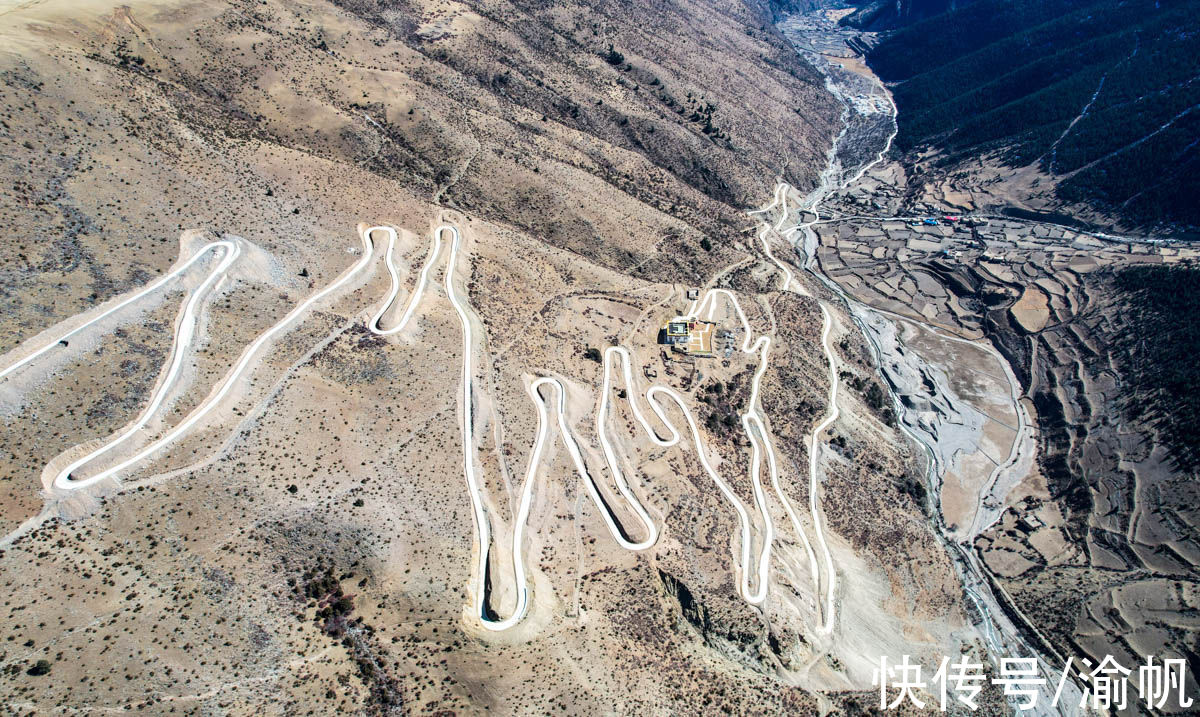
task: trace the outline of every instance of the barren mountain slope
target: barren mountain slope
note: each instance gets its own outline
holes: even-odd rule
[[[812,179],[836,120],[832,101],[778,36],[742,26],[753,19],[741,5],[660,6],[640,21],[635,6],[560,7],[535,11],[500,2],[470,9],[456,4],[348,10],[327,4],[138,5],[115,8],[54,2],[10,10],[1,18],[10,49],[4,56],[4,181],[0,210],[13,238],[2,246],[5,350],[59,320],[157,276],[174,260],[182,231],[230,232],[290,257],[313,278],[289,280],[296,289],[321,285],[346,266],[339,249],[357,244],[352,228],[361,220],[423,226],[427,214],[420,202],[439,201],[529,232],[552,244],[646,278],[692,280],[729,261],[728,245],[748,224],[741,212],[767,195],[776,172],[784,171],[802,186]],[[73,439],[46,434],[36,445],[46,452],[2,471],[6,483],[39,466]],[[35,511],[36,497],[7,485],[4,513],[12,525]],[[124,414],[88,427],[100,436],[127,420]],[[615,68],[601,56],[612,42],[627,64]],[[711,140],[708,123],[728,139]]]
[[[0,571],[8,638],[0,647],[0,688],[12,710],[143,708],[153,712],[325,714],[335,710],[680,713],[747,711],[802,713],[866,705],[873,653],[978,651],[954,573],[910,488],[917,461],[894,425],[869,405],[870,363],[848,316],[831,307],[839,375],[859,387],[842,393],[819,475],[819,513],[835,564],[837,621],[823,631],[821,591],[801,536],[817,535],[808,507],[808,442],[831,390],[817,286],[799,278],[787,292],[744,210],[768,201],[778,175],[805,191],[823,166],[841,108],[754,6],[736,2],[620,3],[281,3],[82,5],[53,1],[9,8],[0,17],[3,40],[0,323],[5,351],[151,281],[214,239],[242,254],[207,294],[199,290],[225,253],[206,258],[163,289],[69,341],[53,342],[46,363],[2,384],[3,428]],[[779,451],[781,501],[772,492],[767,512],[778,532],[761,609],[740,596],[747,575],[734,500],[755,506],[751,440],[735,428],[752,395],[759,353],[745,350],[704,361],[665,351],[654,342],[662,323],[687,310],[684,287],[734,288],[749,316],[745,326],[729,305],[714,312],[721,325],[773,340],[759,403]],[[594,417],[603,379],[598,349],[629,345],[634,381],[611,386],[609,425],[630,481],[662,535],[643,553],[621,549],[616,539],[641,540],[631,509],[608,483],[592,498],[558,429],[530,472],[539,401],[555,404],[554,390],[530,388],[533,377],[556,379],[588,473],[608,479]],[[208,405],[217,406],[194,430],[113,480],[67,494],[53,470],[135,419],[161,387],[165,406],[131,442],[146,441]],[[728,496],[707,475],[690,436],[677,446],[649,440],[630,411],[653,377],[685,398],[708,456],[730,483]],[[527,470],[534,489],[523,552],[534,604],[512,632],[486,632],[471,598],[488,592],[488,610],[508,615],[519,598],[506,550]],[[463,473],[463,424],[496,528],[496,556],[475,586],[476,530]],[[385,337],[371,331],[375,310],[389,327],[400,311],[387,302],[391,266],[408,297],[428,256],[430,284],[407,329]],[[246,347],[328,286],[340,286],[266,343],[244,377],[220,384]],[[172,348],[189,296],[202,296],[194,345]],[[461,230],[461,244],[427,255],[441,222]],[[753,554],[766,542],[763,516],[750,516]],[[462,355],[473,356],[466,401],[460,401]],[[177,381],[165,386],[164,364],[183,356]],[[221,385],[237,387],[226,400],[208,403]],[[785,502],[798,506],[795,532]],[[683,433],[681,410],[666,411]]]

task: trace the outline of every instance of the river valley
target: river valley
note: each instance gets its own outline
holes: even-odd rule
[[[1003,657],[1037,657],[1045,680],[1037,705],[1046,714],[1074,714],[1082,692],[1073,678],[1062,681],[1062,657],[1030,626],[996,585],[972,547],[973,540],[995,522],[1015,485],[1031,470],[1034,460],[1031,422],[1019,397],[1023,390],[1005,358],[988,343],[955,336],[932,324],[884,311],[857,300],[825,272],[818,258],[818,224],[836,220],[842,212],[823,209],[874,172],[873,182],[885,181],[891,171],[886,158],[895,134],[895,107],[887,91],[846,43],[858,37],[835,23],[835,14],[824,11],[786,18],[778,25],[795,47],[826,75],[827,87],[843,104],[843,126],[835,140],[819,186],[806,196],[796,198],[802,221],[790,231],[797,248],[804,255],[804,268],[820,281],[843,306],[866,338],[889,391],[893,409],[905,434],[920,447],[928,470],[925,477],[931,523],[957,568],[977,631],[994,662]],[[965,500],[971,504],[973,514],[967,522],[946,522],[947,473],[973,473]],[[960,396],[954,389],[960,362],[990,369],[992,380],[979,394]],[[1001,411],[1012,425],[1000,439],[984,434],[989,412]],[[895,208],[874,202],[881,222]],[[1000,461],[986,459],[988,449],[1003,451]],[[985,455],[985,460],[970,461],[975,454]],[[959,352],[946,350],[955,343]]]

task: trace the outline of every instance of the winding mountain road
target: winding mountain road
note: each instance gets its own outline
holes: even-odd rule
[[[380,323],[400,295],[400,278],[393,256],[395,233],[391,232],[386,258],[392,288],[367,325],[377,335],[391,335],[403,329],[413,317],[441,251],[445,231],[452,235],[443,286],[459,320],[462,342],[460,425],[464,475],[476,528],[474,612],[484,629],[495,631],[509,630],[524,619],[531,601],[523,550],[536,482],[553,424],[566,448],[577,473],[616,543],[625,549],[639,552],[655,545],[660,531],[628,482],[608,430],[614,363],[619,362],[631,411],[651,442],[660,447],[673,447],[681,441],[681,434],[668,416],[662,400],[670,401],[684,417],[700,464],[739,518],[738,594],[750,604],[762,605],[768,593],[770,564],[775,531],[761,475],[764,455],[774,490],[805,550],[815,587],[820,583],[818,560],[804,528],[780,483],[777,458],[758,404],[761,381],[768,365],[771,337],[755,335],[736,295],[725,289],[712,289],[691,304],[686,318],[713,317],[722,298],[730,303],[745,332],[741,352],[759,356],[747,409],[740,419],[752,449],[750,464],[755,507],[763,526],[758,560],[753,560],[754,521],[747,507],[711,463],[700,429],[683,396],[669,386],[655,385],[646,390],[645,399],[669,436],[662,439],[641,409],[632,370],[632,353],[624,346],[609,346],[602,355],[603,378],[594,418],[597,436],[615,489],[641,525],[641,540],[630,538],[602,494],[601,488],[587,467],[580,445],[568,422],[567,390],[561,379],[554,376],[539,376],[526,387],[538,415],[538,428],[532,444],[512,526],[511,556],[516,602],[509,617],[498,617],[489,604],[490,590],[489,565],[494,533],[475,459],[473,366],[475,362],[475,339],[470,308],[460,296],[453,281],[462,237],[456,227],[445,223],[434,231],[431,247],[399,323],[385,330]],[[834,620],[833,597],[836,576],[821,526],[814,460],[810,473],[810,505],[826,567],[827,597],[823,625],[827,630]],[[792,281],[791,271],[771,254],[766,238],[772,226],[765,222],[759,233],[764,253],[782,270],[785,291]],[[781,187],[769,209],[783,202],[785,212],[775,227],[776,231],[786,219],[786,187]],[[556,415],[552,425],[549,404],[542,390],[556,392],[553,408]],[[828,352],[828,316],[824,345]]]
[[[220,253],[222,259],[210,272],[203,285],[193,293],[193,300],[225,274],[228,269],[237,259],[242,251],[238,242],[231,240],[222,240],[206,244],[190,257],[152,283],[122,299],[115,300],[109,308],[101,310],[98,314],[72,329],[50,339],[17,360],[0,370],[0,381],[41,357],[51,350],[101,321],[111,316],[160,288],[168,282],[180,276],[210,253]],[[11,353],[19,353],[29,350],[23,345]],[[29,343],[40,341],[38,337],[34,337]]]
[[[388,292],[366,324],[376,336],[394,335],[410,325],[429,286],[433,270],[448,244],[443,286],[461,327],[462,347],[459,400],[463,471],[476,529],[474,612],[486,630],[501,631],[517,625],[527,614],[531,596],[523,551],[536,480],[554,425],[588,493],[617,544],[634,552],[655,546],[661,532],[628,481],[608,428],[614,364],[619,362],[632,413],[652,443],[660,447],[675,447],[683,437],[668,415],[666,406],[672,403],[684,418],[699,462],[739,517],[735,571],[740,574],[738,594],[753,606],[765,602],[770,581],[771,555],[776,533],[762,477],[762,462],[766,461],[773,491],[804,547],[815,586],[819,585],[818,558],[799,518],[781,486],[776,454],[759,405],[759,391],[768,363],[772,338],[755,335],[736,295],[725,289],[712,289],[690,306],[687,318],[714,317],[721,299],[732,305],[745,333],[740,351],[758,357],[748,405],[740,420],[751,446],[750,469],[755,511],[760,525],[758,558],[754,559],[755,517],[713,465],[698,425],[683,395],[666,385],[650,386],[644,397],[668,437],[663,439],[640,408],[630,349],[611,345],[603,354],[603,383],[594,416],[600,447],[617,493],[641,526],[632,538],[604,496],[605,491],[588,469],[584,454],[568,420],[568,392],[561,378],[541,375],[526,386],[539,418],[513,522],[511,553],[516,602],[510,616],[501,619],[489,608],[489,561],[494,532],[475,455],[473,367],[476,359],[475,318],[455,284],[462,237],[456,225],[442,224],[433,231],[429,251],[397,322],[384,329],[385,317],[396,308],[403,285],[395,255],[398,233],[390,226],[372,226],[361,231],[362,257],[334,281],[293,308],[284,318],[254,339],[200,404],[156,438],[145,436],[148,424],[160,413],[177,385],[187,356],[195,341],[203,305],[243,251],[237,240],[210,243],[151,284],[123,298],[70,330],[12,352],[23,356],[0,371],[1,381],[50,352],[54,347],[148,295],[215,252],[221,259],[185,301],[175,326],[171,353],[147,404],[136,419],[95,448],[54,470],[50,485],[67,494],[121,475],[184,437],[230,397],[269,343],[294,325],[303,314],[359,277],[375,260],[374,234],[386,234],[385,262],[391,282]],[[80,476],[89,467],[139,436],[145,444],[114,464]],[[764,253],[782,270],[785,290],[791,285],[792,272],[772,255],[766,238],[772,227],[765,222],[759,233]],[[824,551],[830,592],[833,572],[815,503],[812,508],[820,547]],[[772,207],[784,203],[784,213],[775,230],[786,220],[786,188],[778,190]],[[831,601],[825,611],[827,622],[832,620]],[[551,402],[543,394],[547,391],[558,393]]]
[[[146,287],[121,300],[80,326],[50,340],[0,372],[0,380],[40,357],[60,342],[66,340],[150,293],[181,274],[210,251],[223,250],[222,259],[189,298],[176,323],[170,359],[154,390],[147,406],[133,422],[95,448],[57,471],[48,483],[55,489],[66,492],[80,490],[120,474],[181,438],[226,399],[254,362],[263,346],[286,330],[314,305],[346,285],[371,263],[373,250],[369,235],[376,230],[395,231],[388,227],[372,227],[362,232],[363,257],[328,286],[293,308],[285,317],[255,339],[246,349],[209,395],[181,421],[126,459],[86,477],[76,477],[77,471],[139,435],[159,410],[174,387],[183,366],[183,361],[195,338],[199,308],[213,287],[226,273],[242,251],[236,241],[227,240],[208,244],[186,261]]]
[[[824,564],[824,603],[821,631],[824,635],[832,633],[836,618],[836,596],[837,572],[826,539],[822,519],[818,457],[821,434],[839,418],[837,399],[838,380],[835,355],[829,343],[832,321],[828,308],[823,302],[819,302],[823,320],[821,345],[828,367],[830,385],[826,416],[814,429],[809,440],[809,512]],[[765,221],[758,230],[764,253],[784,272],[785,280],[781,288],[787,291],[794,275],[771,253],[766,237],[771,230],[790,242],[791,234],[810,228],[818,219],[784,229],[789,213],[787,197],[792,188],[781,180],[776,186],[772,202],[766,206],[749,214],[768,213],[776,207],[780,207],[780,215],[774,227]],[[777,488],[780,498],[786,506],[797,531],[804,535],[782,491]],[[816,568],[816,560],[805,537],[805,544],[811,561],[814,580],[821,574]],[[813,202],[806,208],[816,215],[817,202]],[[828,178],[832,173],[824,172],[822,178]],[[745,317],[738,309],[745,326]],[[886,153],[881,152],[877,161]]]
[[[373,227],[362,234],[364,254],[362,259],[325,288],[299,304],[280,321],[257,337],[244,351],[213,392],[186,417],[162,436],[120,463],[82,479],[73,478],[74,472],[127,440],[140,430],[162,403],[178,376],[186,346],[190,345],[195,330],[194,303],[190,301],[178,326],[173,349],[172,361],[147,409],[138,420],[119,435],[60,470],[54,480],[54,487],[66,490],[79,489],[117,475],[171,444],[195,426],[227,397],[254,361],[263,346],[287,329],[312,306],[339,289],[350,281],[372,261],[372,245],[368,238],[370,232],[383,227]]]
[[[754,522],[747,507],[711,463],[698,426],[682,395],[665,385],[650,386],[644,397],[670,437],[661,438],[639,406],[630,350],[622,346],[609,346],[602,355],[603,377],[595,418],[597,436],[614,485],[642,527],[642,540],[629,538],[587,467],[580,445],[568,423],[567,390],[560,378],[540,376],[526,387],[538,414],[538,429],[533,442],[513,522],[511,552],[516,603],[511,615],[499,619],[489,607],[489,563],[493,530],[474,459],[473,374],[475,344],[469,307],[459,296],[452,280],[460,239],[457,228],[445,224],[436,230],[431,250],[400,323],[394,329],[379,329],[379,322],[399,294],[399,281],[389,245],[388,265],[393,283],[388,296],[371,321],[371,329],[380,335],[398,331],[411,318],[441,247],[440,235],[447,230],[453,234],[446,274],[445,290],[458,316],[462,337],[462,356],[460,408],[464,474],[476,525],[474,612],[486,630],[503,631],[521,622],[531,601],[523,549],[538,471],[551,431],[550,407],[541,390],[555,391],[555,424],[577,472],[613,538],[623,549],[642,551],[656,544],[660,532],[629,484],[608,431],[614,362],[620,362],[632,414],[655,445],[669,448],[680,443],[681,434],[669,418],[661,399],[670,400],[685,418],[700,463],[739,517],[740,562],[734,569],[741,574],[738,592],[749,604],[762,605],[768,593],[770,562],[775,530],[760,475],[764,454],[774,490],[804,546],[815,583],[818,579],[818,561],[798,516],[781,487],[776,455],[758,405],[758,395],[768,359],[771,339],[763,335],[756,339],[736,295],[726,289],[712,289],[690,307],[687,318],[698,318],[706,310],[711,320],[720,298],[728,299],[746,332],[741,351],[759,356],[747,410],[740,419],[752,447],[751,476],[756,508],[763,525],[758,561],[752,559]],[[823,536],[819,536],[830,576],[834,572]],[[825,624],[833,622],[831,606],[826,611]],[[834,578],[826,577],[831,595]]]

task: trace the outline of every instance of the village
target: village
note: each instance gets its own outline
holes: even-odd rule
[[[1188,252],[1181,248],[1101,239],[1069,228],[1044,224],[1033,225],[1017,219],[993,219],[951,215],[939,220],[932,217],[914,220],[845,218],[818,225],[818,260],[823,270],[859,299],[879,308],[913,316],[978,337],[981,330],[980,302],[991,303],[989,291],[1010,294],[1009,299],[1021,299],[1014,316],[1028,332],[1041,330],[1052,316],[1070,313],[1081,276],[1102,268],[1117,260],[1144,263],[1169,263],[1184,258]]]

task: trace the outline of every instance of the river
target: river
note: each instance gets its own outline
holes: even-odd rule
[[[879,368],[923,361],[917,352],[905,348],[894,316],[857,301],[822,271],[816,260],[818,237],[813,227],[821,218],[821,203],[857,182],[887,155],[896,133],[896,109],[889,93],[847,44],[859,38],[855,30],[838,26],[826,9],[785,17],[777,25],[799,53],[824,75],[827,89],[842,103],[841,127],[830,147],[827,164],[814,191],[796,200],[802,222],[787,233],[805,257],[804,269],[829,289],[864,335]],[[937,506],[946,469],[947,446],[939,445],[938,437],[920,429],[915,411],[899,398],[896,375],[880,369],[901,428],[925,455],[927,490],[935,509],[928,511],[930,523],[957,569],[972,622],[994,665],[1006,657],[1037,657],[1044,680],[1035,708],[1021,714],[1078,715],[1082,691],[1073,677],[1065,682],[1056,706],[1052,706],[1061,678],[1061,657],[1022,617],[1014,605],[997,590],[970,543],[982,525],[957,538],[951,535]],[[904,385],[905,394],[925,391],[924,399],[945,402],[942,383]],[[1027,419],[1013,445],[1026,441],[1032,451]],[[1021,393],[1010,367],[1006,365],[1015,398]],[[991,491],[1007,482],[997,480],[1002,465],[989,482]],[[923,328],[941,334],[936,328],[923,323]]]

